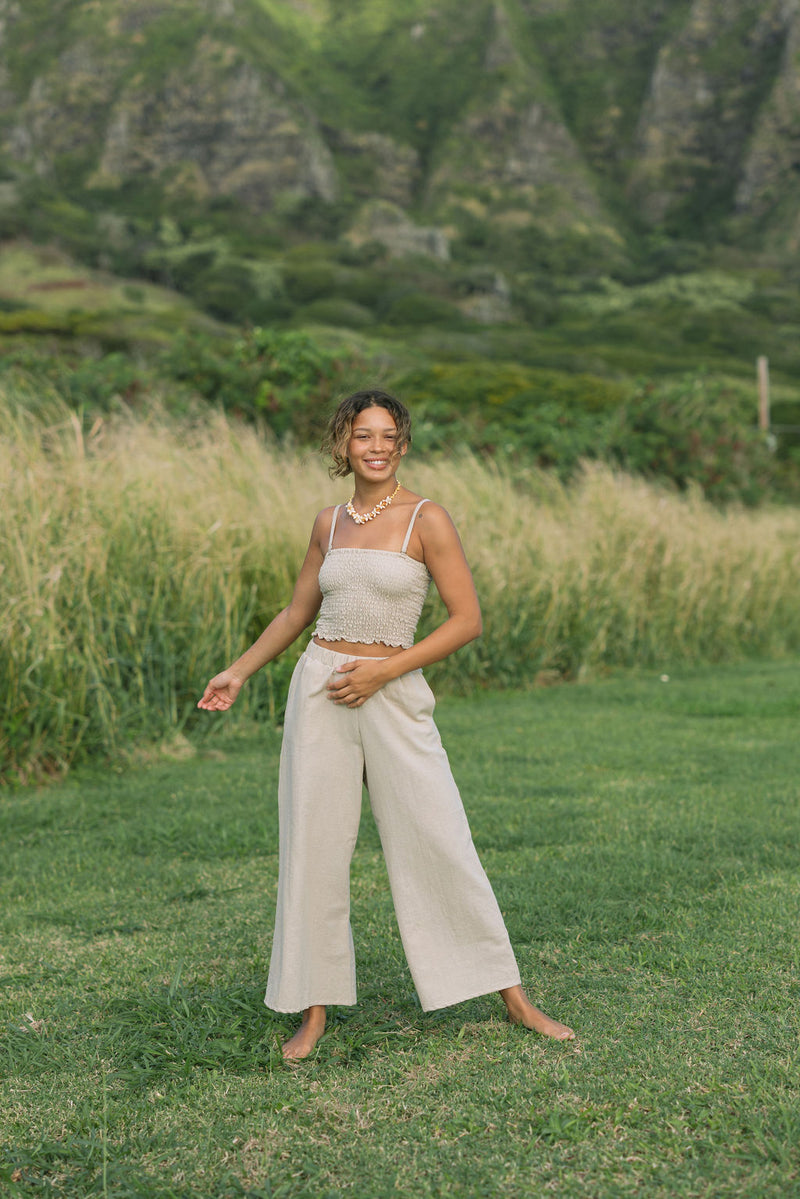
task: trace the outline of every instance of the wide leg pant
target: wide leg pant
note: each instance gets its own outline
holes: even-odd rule
[[[388,867],[389,880],[403,946],[422,1007],[426,1012],[519,983],[520,975],[497,902],[475,851],[463,806],[433,719],[434,696],[419,669],[392,681],[353,710],[328,699],[327,686],[336,667],[354,659],[311,643],[294,671],[287,703],[279,782],[280,858],[276,924],[265,1003],[276,1012],[297,1012],[311,1005],[348,1005],[356,1003],[355,967],[350,919],[349,869],[359,827],[363,773]]]

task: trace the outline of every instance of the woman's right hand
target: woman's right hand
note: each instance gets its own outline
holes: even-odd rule
[[[209,711],[227,711],[235,701],[244,682],[229,670],[225,670],[210,680],[206,687],[202,697],[198,702],[197,707]]]

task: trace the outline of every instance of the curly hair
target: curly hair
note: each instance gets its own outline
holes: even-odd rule
[[[378,407],[385,409],[394,419],[398,435],[398,449],[411,444],[411,416],[404,404],[393,396],[379,389],[357,391],[340,402],[330,419],[321,448],[323,452],[330,455],[333,461],[328,471],[332,478],[344,477],[352,472],[347,456],[347,446],[356,416],[367,408]]]

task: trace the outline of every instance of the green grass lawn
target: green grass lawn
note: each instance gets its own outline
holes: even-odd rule
[[[0,1195],[207,1197],[559,1196],[780,1197],[800,1194],[800,952],[800,789],[797,753],[800,663],[781,663],[659,674],[618,675],[595,683],[442,702],[438,718],[470,816],[476,843],[495,887],[532,999],[579,1031],[578,1044],[559,1045],[507,1025],[494,995],[426,1016],[419,1009],[403,960],[376,831],[366,814],[353,869],[353,909],[360,987],[358,1007],[333,1010],[328,1032],[309,1062],[284,1066],[277,1047],[293,1024],[263,1007],[277,874],[277,732],[212,738],[186,760],[155,759],[123,772],[77,773],[64,783],[2,796],[2,1087]]]

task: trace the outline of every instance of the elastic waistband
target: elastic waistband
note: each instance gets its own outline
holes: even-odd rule
[[[332,668],[356,660],[363,660],[380,661],[389,655],[379,656],[347,654],[325,648],[311,641],[307,646],[304,652],[305,657],[328,664]]]

